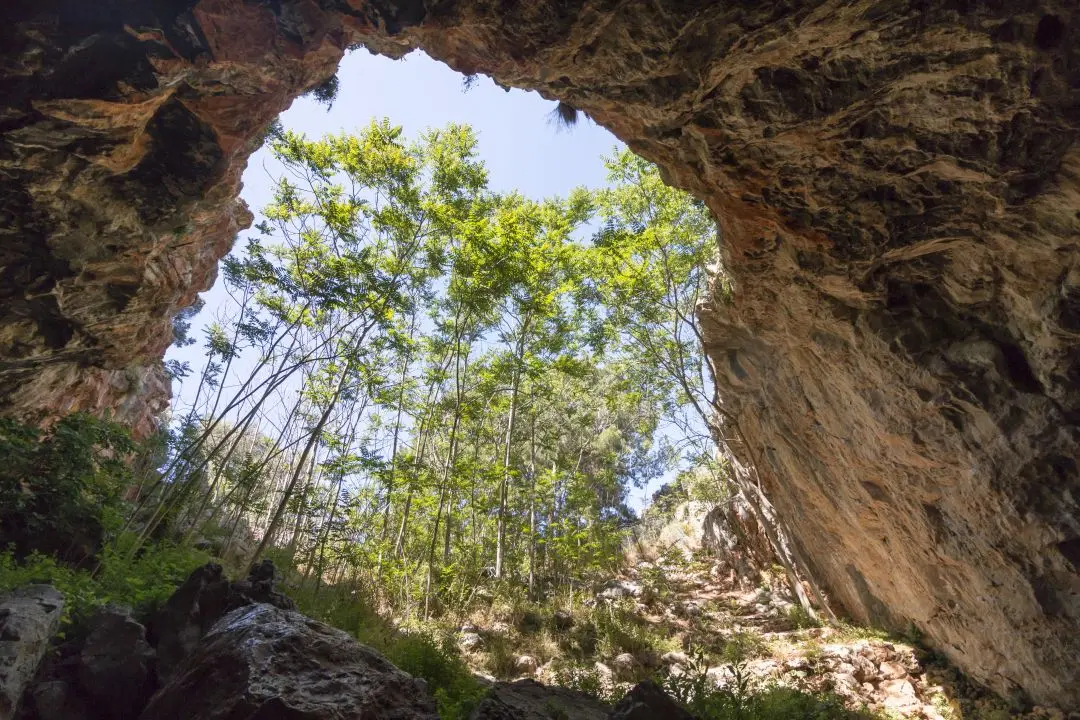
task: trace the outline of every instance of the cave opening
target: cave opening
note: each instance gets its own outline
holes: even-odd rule
[[[766,494],[825,593],[857,621],[908,625],[975,679],[1006,695],[1019,687],[1032,701],[1071,709],[1079,703],[1075,548],[1077,505],[1068,480],[1040,459],[1077,456],[1077,342],[1071,308],[1076,272],[1079,55],[1074,41],[1080,10],[1063,2],[790,2],[422,2],[318,0],[196,0],[92,6],[65,1],[9,4],[0,10],[0,231],[5,239],[0,270],[3,413],[47,424],[75,409],[116,418],[149,436],[151,418],[165,409],[169,387],[155,368],[169,341],[173,317],[205,289],[238,230],[246,243],[249,213],[234,202],[254,137],[295,96],[314,87],[328,100],[334,85],[323,84],[347,46],[359,42],[390,58],[419,47],[459,71],[565,100],[564,114],[577,107],[660,168],[666,182],[690,191],[719,217],[734,294],[722,283],[703,330],[724,391],[724,428],[746,488]],[[568,142],[592,126],[560,134],[547,121],[548,105],[529,121]],[[949,350],[973,364],[963,388]],[[542,149],[529,164],[569,163]],[[214,351],[223,367],[231,359],[227,341]],[[446,102],[414,87],[418,101]],[[243,331],[257,337],[266,329],[253,321]],[[456,77],[446,88],[469,100]],[[443,546],[427,537],[424,558]],[[524,538],[527,522],[503,530]],[[521,131],[518,145],[541,149]]]

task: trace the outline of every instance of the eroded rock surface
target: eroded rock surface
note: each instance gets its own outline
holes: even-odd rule
[[[173,679],[153,697],[141,716],[147,720],[208,720],[244,717],[306,719],[336,717],[381,720],[437,720],[435,703],[425,684],[401,671],[376,652],[360,644],[345,633],[291,611],[264,604],[242,607],[222,617],[173,675]]]
[[[0,597],[0,720],[10,720],[16,715],[24,692],[37,671],[49,647],[50,640],[58,630],[64,603],[62,595],[50,585],[29,585]]]
[[[522,679],[512,682],[496,683],[470,716],[470,720],[547,720],[553,717],[561,717],[567,720],[607,720],[612,712],[610,707],[583,693],[559,687],[544,685],[532,679]]]
[[[0,368],[8,410],[43,419],[72,408],[121,407],[125,420],[143,425],[166,394],[154,364],[169,340],[169,315],[212,281],[215,263],[250,216],[235,200],[242,168],[263,126],[297,94],[329,76],[345,47],[357,41],[391,55],[419,46],[463,72],[487,72],[506,85],[534,88],[580,108],[663,168],[670,181],[703,197],[720,220],[726,280],[702,314],[738,455],[754,466],[796,549],[833,600],[860,621],[899,627],[912,622],[959,666],[1001,692],[1020,690],[1039,702],[1080,708],[1080,435],[1080,6],[1068,0],[772,0],[737,2],[571,0],[503,3],[329,0],[68,3],[6,3],[0,14]]]

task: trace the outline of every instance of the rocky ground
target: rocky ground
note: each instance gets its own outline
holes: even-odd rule
[[[485,627],[470,622],[459,630],[459,644],[481,675],[493,680],[490,664],[483,663],[491,642],[508,642],[516,650],[510,674],[554,685],[583,672],[594,673],[601,683],[600,695],[617,697],[645,677],[706,675],[711,686],[735,691],[740,682],[750,693],[781,685],[814,694],[827,693],[839,697],[849,709],[865,711],[879,717],[942,720],[965,718],[1066,718],[1060,711],[1036,706],[1025,713],[967,683],[956,671],[919,646],[916,638],[906,642],[875,631],[848,626],[822,626],[795,605],[785,584],[774,578],[748,589],[714,562],[676,560],[639,563],[597,589],[592,606],[582,611],[629,610],[648,636],[662,639],[652,647],[598,656],[590,668],[553,650],[545,654],[542,643],[529,644],[528,614],[496,620]],[[551,617],[567,632],[585,613],[563,613]]]

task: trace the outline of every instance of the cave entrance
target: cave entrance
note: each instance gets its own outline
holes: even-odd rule
[[[254,215],[253,227],[241,233],[214,286],[179,318],[181,341],[167,354],[167,366],[173,376],[173,420],[179,428],[192,421],[217,422],[218,409],[229,406],[253,376],[261,379],[255,340],[245,340],[244,313],[251,313],[250,325],[255,325],[254,298],[237,279],[236,267],[252,259],[246,244],[255,240],[265,246],[281,240],[279,220],[282,181],[294,182],[309,201],[320,202],[309,184],[332,179],[310,172],[311,157],[293,163],[279,149],[287,133],[297,133],[312,141],[328,136],[361,138],[357,160],[366,153],[377,155],[370,123],[383,123],[409,142],[426,142],[430,132],[448,133],[453,125],[466,125],[475,137],[474,159],[487,173],[485,191],[495,195],[517,195],[538,200],[571,199],[580,188],[620,190],[611,165],[630,152],[613,135],[584,116],[566,118],[565,107],[528,91],[501,88],[485,76],[463,76],[418,50],[396,60],[357,49],[347,53],[333,78],[295,101],[273,124],[261,148],[252,155],[244,175],[241,196]],[[602,490],[639,513],[647,507],[654,493],[689,469],[698,474],[665,496],[665,502],[682,502],[682,495],[720,496],[706,468],[713,448],[707,429],[688,403],[660,419],[654,439],[642,445],[641,468],[627,470],[625,498],[617,486]],[[679,236],[688,247],[697,242],[696,268],[681,265],[677,271],[693,275],[694,293],[705,292],[704,260],[715,253],[715,228],[703,204],[666,187],[658,196],[683,203],[683,207],[662,209],[687,215],[673,218],[663,230]],[[251,448],[268,439],[291,421],[290,409],[311,378],[295,377],[283,383],[276,396],[257,408],[259,418],[251,424]],[[573,229],[574,242],[590,245],[602,237],[615,237],[619,220],[603,219],[605,199],[596,199],[589,217]],[[406,409],[401,433],[372,424],[377,454],[395,454],[420,422]],[[676,288],[674,297],[689,321],[674,342],[683,344],[694,362],[705,361],[692,319],[695,299],[680,299]],[[479,339],[475,356],[466,354],[465,364],[484,370],[482,354],[497,344],[505,329],[496,325]],[[620,443],[641,441],[622,437],[613,420],[596,431],[618,452]],[[254,401],[243,400],[225,415],[224,425],[242,425]],[[432,333],[441,320],[420,316],[405,332],[410,337]],[[634,394],[630,370],[603,371],[626,386],[611,392]],[[392,404],[408,402],[404,390],[383,408],[393,424],[402,420]],[[646,208],[617,232],[632,234],[653,210]],[[362,191],[362,201],[376,206],[386,201],[382,185],[374,192]],[[333,182],[358,183],[360,177],[335,166]],[[577,362],[595,351],[565,349],[568,361]],[[589,341],[580,327],[566,330],[582,347]],[[704,368],[694,367],[693,388],[702,382]],[[408,358],[401,362],[401,378],[413,371]],[[651,164],[647,182],[661,182]],[[594,280],[578,279],[582,292]],[[361,404],[356,416],[372,413]],[[293,238],[300,245],[306,226]],[[326,218],[311,221],[326,229]],[[435,294],[447,289],[437,280]],[[492,457],[493,466],[507,459]],[[577,301],[566,296],[567,307]],[[438,152],[453,152],[449,145]]]

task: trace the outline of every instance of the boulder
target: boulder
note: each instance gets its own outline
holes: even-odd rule
[[[167,681],[179,664],[197,645],[200,639],[225,612],[229,581],[223,574],[221,566],[215,563],[208,563],[192,572],[185,582],[178,588],[152,620],[149,627],[150,639],[156,649],[158,657],[158,675],[162,682]]]
[[[294,612],[265,603],[237,608],[224,616],[173,671],[170,681],[156,693],[140,717],[144,720],[223,720],[234,718],[308,720],[327,718],[362,718],[374,720],[437,720],[435,704],[424,682],[399,670],[377,652],[357,642],[347,634]]]
[[[36,673],[48,649],[50,641],[58,631],[64,603],[63,595],[50,585],[30,585],[18,589],[0,598],[0,720],[9,720],[16,715],[24,692]]]
[[[636,658],[631,653],[621,653],[612,660],[611,666],[616,678],[621,681],[632,680],[636,674],[640,666]]]
[[[646,680],[634,686],[616,705],[609,720],[694,720],[693,716],[679,705],[652,680]]]
[[[633,581],[625,580],[612,580],[605,585],[597,595],[598,598],[609,601],[627,598],[636,598],[642,596],[643,590],[641,584]]]
[[[551,720],[556,717],[565,720],[607,720],[612,710],[609,706],[586,694],[564,688],[544,685],[530,678],[509,683],[496,683],[470,716],[470,720]]]
[[[538,661],[533,657],[529,655],[521,655],[515,659],[515,670],[522,675],[531,675],[535,674],[539,665]]]
[[[33,710],[31,716],[39,720],[96,720],[88,708],[85,700],[79,693],[74,683],[60,679],[49,679],[34,686],[29,692],[28,702],[32,702]]]
[[[179,664],[195,647],[203,635],[226,613],[237,608],[257,603],[263,603],[289,610],[296,608],[292,600],[274,589],[276,574],[271,561],[266,560],[251,569],[248,579],[232,583],[224,576],[221,565],[209,563],[196,569],[168,600],[150,623],[149,640],[157,650],[158,662],[157,670],[161,683],[166,682]]]
[[[467,651],[475,651],[481,649],[484,644],[482,636],[476,632],[464,632],[459,635],[458,644],[461,649]]]
[[[524,634],[533,634],[539,631],[543,628],[544,622],[543,617],[538,613],[534,611],[524,611],[517,619],[515,625],[518,631]]]
[[[884,661],[879,666],[879,671],[881,676],[885,679],[899,679],[907,677],[908,673],[906,668],[899,663],[892,661]]]
[[[670,651],[661,656],[661,662],[666,665],[672,665],[676,664],[685,665],[689,659],[686,652]]]
[[[912,684],[906,679],[890,679],[882,682],[880,688],[883,695],[883,705],[886,710],[902,713],[906,713],[921,709],[922,703],[918,698]]]
[[[89,623],[91,629],[85,640],[79,657],[78,678],[82,690],[102,716],[108,720],[130,720],[136,718],[153,691],[153,671],[155,652],[147,641],[145,628],[131,617],[131,609],[108,606],[95,613]]]

